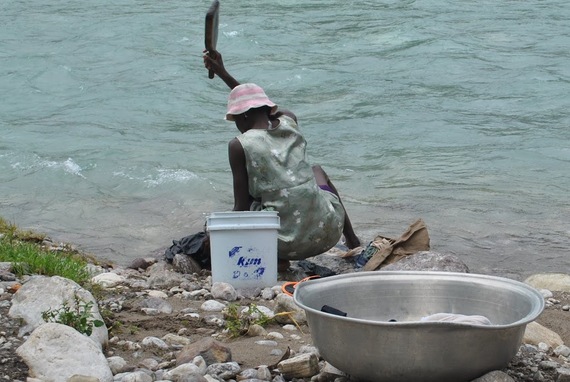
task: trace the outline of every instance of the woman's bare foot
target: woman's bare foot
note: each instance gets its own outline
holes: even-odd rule
[[[353,249],[358,247],[361,245],[359,239],[354,233],[350,235],[345,235],[345,242],[346,246],[350,249]]]

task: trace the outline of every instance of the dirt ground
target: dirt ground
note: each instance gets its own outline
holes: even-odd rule
[[[135,302],[125,304],[124,310],[119,313],[113,314],[111,322],[107,322],[108,328],[115,323],[115,327],[111,329],[110,338],[115,335],[120,339],[140,342],[144,337],[151,336],[160,338],[169,333],[177,334],[181,331],[182,335],[187,337],[193,342],[199,339],[221,331],[220,327],[208,323],[203,319],[185,317],[178,313],[182,309],[191,308],[198,312],[203,301],[182,301],[176,298],[169,298],[175,312],[169,315],[148,316],[141,313],[135,306]],[[270,354],[275,347],[269,347],[256,344],[262,337],[254,337],[242,336],[237,338],[218,337],[217,339],[227,345],[232,351],[233,361],[238,362],[242,368],[255,367],[262,365],[272,365],[280,360],[280,356]],[[566,345],[570,345],[570,312],[562,310],[563,305],[570,305],[570,293],[557,292],[553,297],[561,302],[544,310],[537,322],[559,334]],[[312,345],[309,328],[304,324],[295,332],[285,331],[279,324],[271,324],[266,327],[267,332],[275,331],[283,334],[284,339],[277,340],[278,348],[284,353],[288,347],[297,352],[302,345]],[[124,358],[129,364],[133,365],[145,358],[165,355],[148,351],[136,352],[126,350],[111,344],[107,351]],[[246,306],[252,301],[244,300],[239,302],[241,306]],[[270,305],[270,302],[255,301],[253,303]],[[302,338],[291,338],[292,333]],[[204,317],[204,311],[199,314]]]
[[[559,303],[545,309],[536,321],[543,326],[559,334],[564,342],[565,345],[570,346],[570,311],[565,311],[561,308],[565,306],[570,306],[570,293],[564,292],[554,292],[554,299],[559,301]]]
[[[172,314],[167,315],[149,316],[142,313],[136,306],[136,300],[126,304],[121,312],[112,314],[107,326],[111,328],[109,338],[116,336],[121,340],[141,342],[145,337],[151,336],[161,338],[168,333],[175,334],[179,333],[193,342],[216,333],[220,333],[223,328],[207,322],[205,318],[208,314],[199,310],[204,300],[195,301],[181,300],[177,298],[170,298],[169,302],[173,305],[174,310]],[[265,327],[267,332],[280,332],[284,338],[276,340],[279,345],[270,347],[256,344],[256,341],[265,340],[261,336],[251,337],[245,335],[234,338],[230,338],[227,334],[215,338],[230,348],[232,353],[232,360],[238,363],[243,368],[256,367],[260,365],[272,365],[279,361],[282,356],[276,355],[271,355],[271,351],[277,348],[284,354],[288,347],[297,352],[302,345],[312,345],[309,328],[305,325],[300,325],[296,331],[285,330],[278,323],[271,323]],[[134,352],[111,343],[106,352],[121,356],[131,365],[135,365],[145,358],[151,358],[155,356],[164,357],[159,351],[144,351]],[[271,307],[271,302],[263,301],[241,300],[235,303],[245,307],[251,303]],[[188,308],[200,313],[201,318],[196,318],[185,316],[178,312]],[[301,337],[292,339],[292,335]]]

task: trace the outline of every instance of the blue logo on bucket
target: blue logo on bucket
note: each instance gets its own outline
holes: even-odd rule
[[[265,267],[259,267],[252,272],[250,273],[246,271],[234,271],[232,277],[234,279],[240,279],[244,280],[249,279],[258,279],[262,277],[265,272]]]
[[[256,266],[261,265],[263,259],[259,258],[250,258],[242,256],[238,259],[236,265],[240,267],[245,267]]]
[[[251,280],[260,279],[265,273],[266,268],[263,263],[263,257],[259,257],[260,250],[258,248],[252,247],[243,248],[243,246],[234,246],[228,253],[229,258],[233,258],[235,262],[234,264],[236,268],[241,268],[241,270],[234,270],[232,273],[232,279],[237,280]],[[244,252],[250,256],[245,256],[241,253]]]
[[[231,258],[235,256],[239,252],[242,247],[243,246],[235,246],[237,247],[233,247],[229,252],[229,258]]]

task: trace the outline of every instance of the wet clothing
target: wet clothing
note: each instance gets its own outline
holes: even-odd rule
[[[321,254],[336,245],[342,234],[345,212],[337,196],[328,190],[321,189],[316,183],[311,165],[307,162],[306,142],[294,120],[287,116],[281,116],[277,127],[265,129],[251,129],[237,137],[243,148],[245,153],[250,195],[260,202],[252,203],[251,210],[273,210],[279,212],[281,227],[278,234],[278,255],[280,259],[297,260]]]

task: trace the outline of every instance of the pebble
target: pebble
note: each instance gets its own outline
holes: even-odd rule
[[[201,305],[201,309],[207,312],[221,312],[226,306],[226,305],[218,301],[214,300],[209,300],[205,302]]]
[[[569,347],[565,345],[561,345],[554,349],[554,354],[558,356],[569,357],[570,355],[570,347]]]
[[[255,344],[263,346],[271,347],[275,347],[279,345],[278,344],[276,341],[270,340],[258,340],[260,341],[255,341]]]
[[[553,297],[553,293],[550,290],[546,289],[540,289],[539,291],[545,299],[551,298]]]

